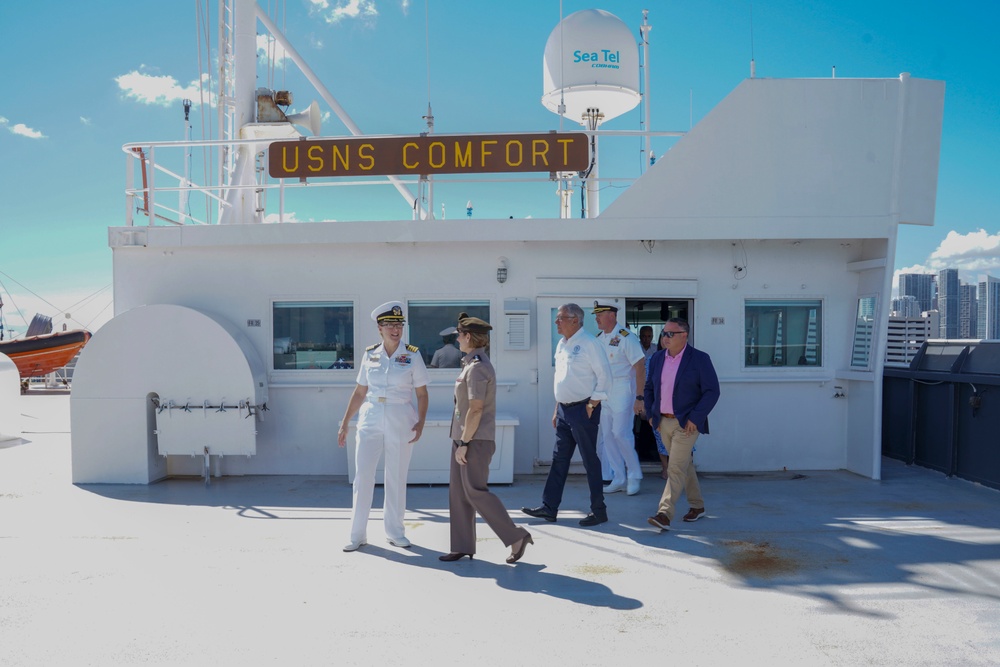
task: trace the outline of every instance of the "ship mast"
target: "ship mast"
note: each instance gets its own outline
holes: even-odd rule
[[[236,150],[225,149],[220,152],[219,181],[227,186],[219,219],[223,225],[263,221],[263,207],[257,205],[256,171],[254,167],[257,151],[262,149],[267,140],[261,133],[247,132],[247,126],[256,122],[256,25],[259,20],[341,121],[354,136],[364,134],[309,66],[304,59],[255,0],[227,0],[220,2],[219,35],[220,51],[219,124],[226,142],[261,137],[261,144],[240,144]],[[415,220],[432,216],[430,212],[397,176],[387,176],[411,208]]]

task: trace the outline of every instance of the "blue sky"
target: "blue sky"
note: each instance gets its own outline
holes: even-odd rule
[[[15,306],[29,319],[36,310],[53,316],[58,325],[70,309],[70,326],[97,327],[110,317],[111,252],[107,246],[107,227],[124,224],[125,142],[183,139],[182,97],[198,98],[198,2],[103,1],[50,4],[0,1],[0,49],[6,93],[0,101],[0,280],[7,326],[24,331]],[[956,267],[966,283],[985,273],[1000,276],[1000,52],[1000,2],[834,1],[794,2],[788,0],[659,2],[620,0],[597,3],[562,0],[562,15],[590,7],[611,10],[637,34],[644,8],[651,10],[651,129],[688,130],[749,74],[751,13],[757,77],[827,77],[835,65],[838,77],[896,77],[900,72],[947,82],[935,226],[901,228],[896,271],[921,272]],[[541,106],[543,49],[560,16],[559,0],[512,0],[490,3],[461,0],[270,0],[274,19],[363,131],[374,134],[417,134],[430,100],[439,133],[543,131],[559,128],[559,118]],[[556,217],[551,183],[539,186],[476,188],[443,188],[435,195],[437,216],[444,202],[448,218],[463,216],[466,200],[473,199],[476,217]],[[340,198],[342,219],[409,217],[400,197],[389,188],[360,188],[360,194]],[[296,110],[319,98],[292,65],[276,64],[272,77],[261,67],[261,84],[294,91]],[[638,139],[617,156],[607,153],[619,176],[639,176]],[[348,134],[321,99],[325,136]],[[607,123],[606,129],[639,129],[638,109]],[[319,219],[329,214],[306,207],[295,212],[298,220]],[[215,64],[216,33],[211,29],[212,54],[202,51],[202,68]],[[193,110],[194,138],[200,138],[202,108]],[[662,154],[672,140],[656,139],[652,150]],[[615,194],[601,194],[604,206]]]

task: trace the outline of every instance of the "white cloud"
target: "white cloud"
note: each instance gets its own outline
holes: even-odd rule
[[[164,106],[169,106],[185,99],[190,99],[197,105],[203,90],[210,100],[215,99],[208,85],[208,74],[202,74],[203,89],[199,88],[199,81],[195,80],[185,86],[181,86],[174,77],[167,75],[154,75],[139,71],[146,67],[141,65],[140,70],[134,70],[115,78],[116,83],[126,96],[144,104]]]
[[[949,268],[958,270],[960,281],[967,284],[977,284],[982,276],[988,274],[1000,278],[1000,232],[991,235],[982,228],[976,231],[964,234],[951,230],[924,262],[896,270],[894,274],[893,284],[894,294],[898,289],[898,278],[900,274],[936,274],[941,270]]]
[[[91,119],[86,117],[81,116],[80,119],[81,124],[88,126],[90,126],[92,123]]]
[[[284,213],[284,223],[312,222],[312,220],[307,221],[299,220],[294,211]],[[263,222],[266,224],[272,224],[279,223],[279,215],[276,213],[272,213],[264,216]]]
[[[277,66],[282,66],[286,60],[289,60],[289,56],[283,46],[270,35],[265,34],[261,34],[257,36],[257,51],[258,55],[270,59],[273,64]]]
[[[10,133],[32,139],[42,139],[47,138],[44,134],[27,126],[22,123],[18,123],[11,125],[9,120],[4,117],[0,117],[0,125],[6,128]]]
[[[313,10],[319,13],[327,23],[335,24],[345,20],[359,20],[367,24],[373,24],[379,15],[375,0],[336,0],[332,3],[327,0],[310,0],[313,6]]]
[[[933,266],[944,268],[954,268],[971,273],[987,273],[1000,271],[1000,232],[990,235],[983,228],[965,235],[951,230],[931,255],[927,261]]]

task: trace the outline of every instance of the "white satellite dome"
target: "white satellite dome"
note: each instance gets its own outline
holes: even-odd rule
[[[638,53],[637,40],[624,22],[605,10],[589,9],[575,12],[566,17],[557,25],[548,38],[544,52],[542,105],[558,114],[560,102],[565,104],[564,116],[568,119],[586,125],[582,115],[590,108],[598,108],[605,121],[630,111],[640,103]]]

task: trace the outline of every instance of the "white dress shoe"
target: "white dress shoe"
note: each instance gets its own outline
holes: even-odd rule
[[[387,537],[387,542],[394,546],[402,548],[411,548],[411,542],[405,537],[391,538],[393,537]]]
[[[361,547],[366,545],[368,543],[364,540],[359,541],[353,541],[343,547],[343,552],[352,552],[357,550]]]
[[[640,491],[641,480],[636,478],[629,478],[627,484],[627,495],[630,496],[635,495]]]
[[[606,494],[618,492],[622,491],[626,487],[626,482],[621,480],[613,480],[608,486],[604,487],[603,492]]]

